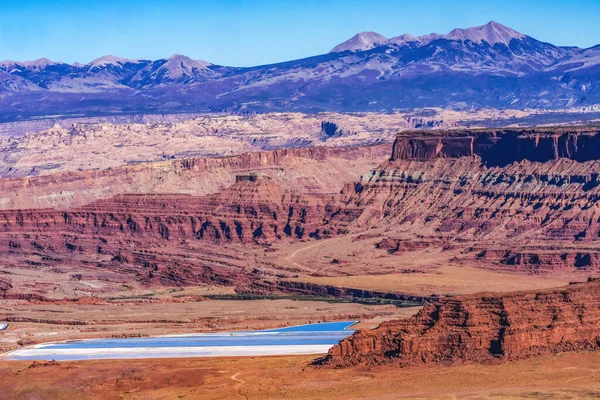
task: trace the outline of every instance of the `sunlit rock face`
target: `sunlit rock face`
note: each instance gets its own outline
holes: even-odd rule
[[[471,362],[485,363],[512,360],[567,351],[598,350],[600,345],[597,327],[600,322],[600,281],[593,281],[551,290],[497,294],[481,294],[442,299],[426,305],[417,315],[408,319],[384,322],[376,329],[360,331],[333,347],[323,362],[333,366],[369,365],[391,363],[404,366],[417,364]]]

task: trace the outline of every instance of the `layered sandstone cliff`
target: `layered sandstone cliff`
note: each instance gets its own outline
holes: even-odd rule
[[[315,236],[323,230],[322,221],[328,196],[304,195],[285,190],[269,178],[255,175],[240,175],[232,186],[219,193],[202,197],[176,194],[146,195],[121,195],[105,200],[100,200],[85,206],[67,211],[49,210],[22,211],[18,210],[0,212],[0,232],[15,234],[25,234],[30,232],[78,235],[136,237],[140,238],[166,240],[197,239],[243,243],[276,240],[285,237],[302,238],[309,235]],[[12,242],[19,244],[17,237]]]
[[[343,164],[354,165],[362,158],[364,168],[377,159],[387,146],[356,148],[309,148],[256,153],[225,159],[196,159],[171,161],[166,168],[169,172],[160,179],[150,173],[157,190],[173,180],[206,182],[213,194],[203,195],[168,194],[146,193],[121,195],[65,210],[7,210],[0,214],[0,238],[4,253],[53,257],[65,251],[114,257],[141,261],[134,264],[156,263],[146,255],[126,255],[132,246],[126,243],[178,246],[179,242],[189,240],[214,243],[273,244],[280,240],[304,240],[360,231],[370,227],[385,227],[388,233],[382,235],[377,247],[399,254],[435,247],[446,249],[464,249],[461,256],[482,266],[536,272],[598,268],[600,224],[598,220],[600,189],[594,182],[600,174],[600,161],[584,162],[563,158],[542,163],[525,160],[503,167],[487,165],[479,154],[464,154],[455,146],[444,149],[445,142],[434,134],[414,133],[411,140],[437,140],[442,149],[435,158],[422,161],[401,157],[405,134],[400,134],[394,146],[394,159],[383,164],[365,179],[346,185],[338,195],[330,194],[335,184],[341,184]],[[141,182],[148,165],[137,171],[114,170],[109,180],[89,176],[95,184],[111,190],[110,181],[126,182],[124,188]],[[64,176],[33,177],[29,182],[5,181],[1,183],[8,192],[24,187],[69,184]],[[321,185],[309,185],[309,172],[314,171]],[[477,135],[491,136],[492,132],[468,131],[472,142]],[[231,186],[218,190],[226,179],[232,179]],[[451,138],[460,133],[454,132],[446,134]],[[78,175],[74,181],[85,186],[80,179]]]
[[[479,156],[486,165],[497,166],[505,166],[512,163],[527,160],[537,162],[545,162],[565,158],[581,162],[600,159],[600,127],[554,127],[550,128],[515,128],[476,130],[466,130],[422,132],[405,132],[398,135],[394,145],[392,160],[414,160],[425,161],[437,158],[454,158],[474,156]]]
[[[376,329],[359,331],[332,348],[322,362],[334,366],[367,365],[385,363],[408,365],[427,363],[484,362],[513,360],[557,352],[600,349],[600,281],[592,281],[552,290],[459,296],[452,298],[441,299],[427,305],[416,315],[408,319],[384,322]]]
[[[467,239],[486,236],[508,239],[525,236],[529,238],[544,237],[574,241],[593,240],[597,237],[600,227],[595,216],[599,210],[600,191],[594,180],[600,169],[600,162],[593,161],[582,163],[566,159],[561,159],[544,163],[534,163],[527,160],[504,167],[486,167],[477,156],[452,159],[439,158],[429,161],[398,160],[385,164],[366,181],[345,187],[340,198],[343,205],[339,214],[333,216],[334,222],[351,216],[355,224],[368,225],[382,224],[400,226],[420,234],[427,232]]]

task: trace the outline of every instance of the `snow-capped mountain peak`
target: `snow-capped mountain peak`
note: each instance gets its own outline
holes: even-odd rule
[[[19,62],[17,61],[7,60],[0,62],[0,66],[3,67],[15,66],[22,67],[30,69],[41,69],[51,65],[61,64],[45,58],[40,58],[40,59],[29,61],[25,61]]]
[[[159,70],[167,70],[169,75],[172,79],[184,76],[195,76],[194,70],[199,71],[206,71],[211,64],[203,60],[194,60],[186,56],[178,54],[174,54],[168,58],[166,62]]]
[[[514,39],[521,39],[525,37],[525,35],[496,22],[492,21],[485,25],[463,29],[458,28],[451,31],[449,34],[440,36],[449,40],[466,41],[468,40],[475,43],[487,42],[491,45],[499,43],[507,45]]]
[[[18,64],[16,61],[10,60],[5,60],[0,62],[0,70],[6,70],[12,66],[14,66]]]
[[[123,65],[123,64],[136,62],[136,61],[119,57],[118,57],[111,55],[108,55],[104,56],[94,60],[87,64],[89,66],[96,66],[101,67],[99,66],[116,65]]]
[[[375,32],[360,32],[348,40],[334,47],[330,52],[331,53],[341,52],[346,51],[362,51],[370,49],[387,43],[388,39],[382,35]]]
[[[400,46],[411,45],[425,45],[435,40],[441,39],[464,42],[469,41],[479,44],[485,42],[493,46],[498,43],[508,45],[514,39],[521,39],[527,36],[494,21],[487,23],[489,24],[463,29],[457,28],[446,34],[433,33],[417,37],[410,34],[405,34],[388,39],[378,33],[372,32],[363,32],[359,33],[350,39],[338,45],[331,50],[331,53],[346,51],[365,51],[381,45],[396,45]]]
[[[49,59],[47,58],[41,58],[36,60],[31,61],[27,61],[20,63],[22,65],[29,68],[43,68],[52,65],[60,64]]]
[[[159,105],[161,110],[235,110],[248,108],[258,110],[295,109],[393,110],[398,108],[463,106],[556,108],[578,104],[586,105],[600,103],[600,46],[585,49],[552,45],[522,34],[495,22],[465,29],[456,29],[446,34],[433,34],[417,37],[407,34],[388,39],[374,32],[364,32],[333,48],[334,53],[250,68],[241,68],[216,65],[177,54],[167,58],[134,61],[106,55],[85,65],[57,63],[44,59],[24,63],[11,61],[0,63],[0,118],[9,114],[19,118],[50,109],[54,112],[79,112],[73,94],[83,93],[104,112],[142,110]],[[277,99],[273,103],[260,99]]]
[[[390,38],[386,43],[387,44],[393,44],[401,46],[409,44],[419,44],[421,43],[421,39],[412,35],[407,33],[402,35]]]
[[[212,64],[206,61],[202,60],[194,60],[186,56],[178,54],[175,54],[167,59],[167,63],[170,65],[178,64],[183,67],[192,68],[205,69]]]

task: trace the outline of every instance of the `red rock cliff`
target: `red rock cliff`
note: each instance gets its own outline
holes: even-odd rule
[[[439,158],[455,158],[478,155],[486,165],[497,166],[505,166],[511,163],[525,160],[543,162],[566,158],[581,162],[600,159],[600,128],[594,127],[579,128],[563,127],[562,128],[508,129],[465,130],[422,132],[404,132],[399,134],[393,148],[392,160],[413,160],[424,161]]]
[[[89,205],[68,211],[46,210],[21,211],[17,210],[0,212],[0,232],[16,234],[30,232],[62,234],[124,236],[167,240],[191,238],[227,242],[254,242],[275,240],[284,237],[300,238],[323,231],[321,224],[326,196],[304,196],[287,191],[267,177],[242,175],[238,177],[236,183],[219,193],[201,197],[177,194],[120,195],[106,200],[99,200]],[[18,243],[16,237],[12,241]]]
[[[465,248],[463,255],[478,263],[503,269],[516,269],[536,273],[559,269],[568,270],[598,268],[600,256],[600,205],[600,136],[596,128],[554,128],[545,130],[537,129],[447,131],[430,133],[418,132],[400,133],[394,145],[392,160],[384,164],[367,179],[355,184],[347,184],[341,193],[339,208],[327,217],[328,225],[349,231],[384,226],[391,232],[380,247],[399,254],[401,249],[415,249],[430,246],[440,248]]]
[[[408,365],[427,363],[480,362],[503,361],[567,351],[586,350],[599,350],[600,343],[600,281],[591,281],[553,290],[460,296],[442,299],[426,305],[417,315],[408,319],[384,322],[376,329],[359,331],[332,348],[323,362],[332,366],[367,365],[385,363]]]
[[[310,147],[274,150],[242,154],[237,156],[213,158],[204,157],[127,165],[110,169],[75,171],[20,178],[0,179],[0,210],[52,208],[65,209],[84,205],[100,199],[107,199],[119,194],[130,193],[150,194],[163,193],[182,193],[200,196],[218,192],[234,183],[236,175],[256,172],[276,178],[279,184],[288,189],[300,190],[304,193],[337,193],[345,182],[354,181],[389,158],[392,143],[371,146],[353,147]]]

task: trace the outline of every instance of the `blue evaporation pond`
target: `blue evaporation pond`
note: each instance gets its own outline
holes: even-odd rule
[[[356,323],[355,321],[346,321],[344,322],[336,322],[302,325],[270,330],[221,333],[208,333],[204,334],[147,338],[103,339],[84,340],[44,345],[39,346],[44,349],[91,349],[114,348],[130,348],[191,347],[234,346],[305,345],[334,345],[354,332],[348,328]]]
[[[268,330],[260,331],[258,332],[315,332],[344,331],[348,332],[348,328],[356,324],[356,321],[344,321],[342,322],[333,322],[310,324],[280,328]]]

